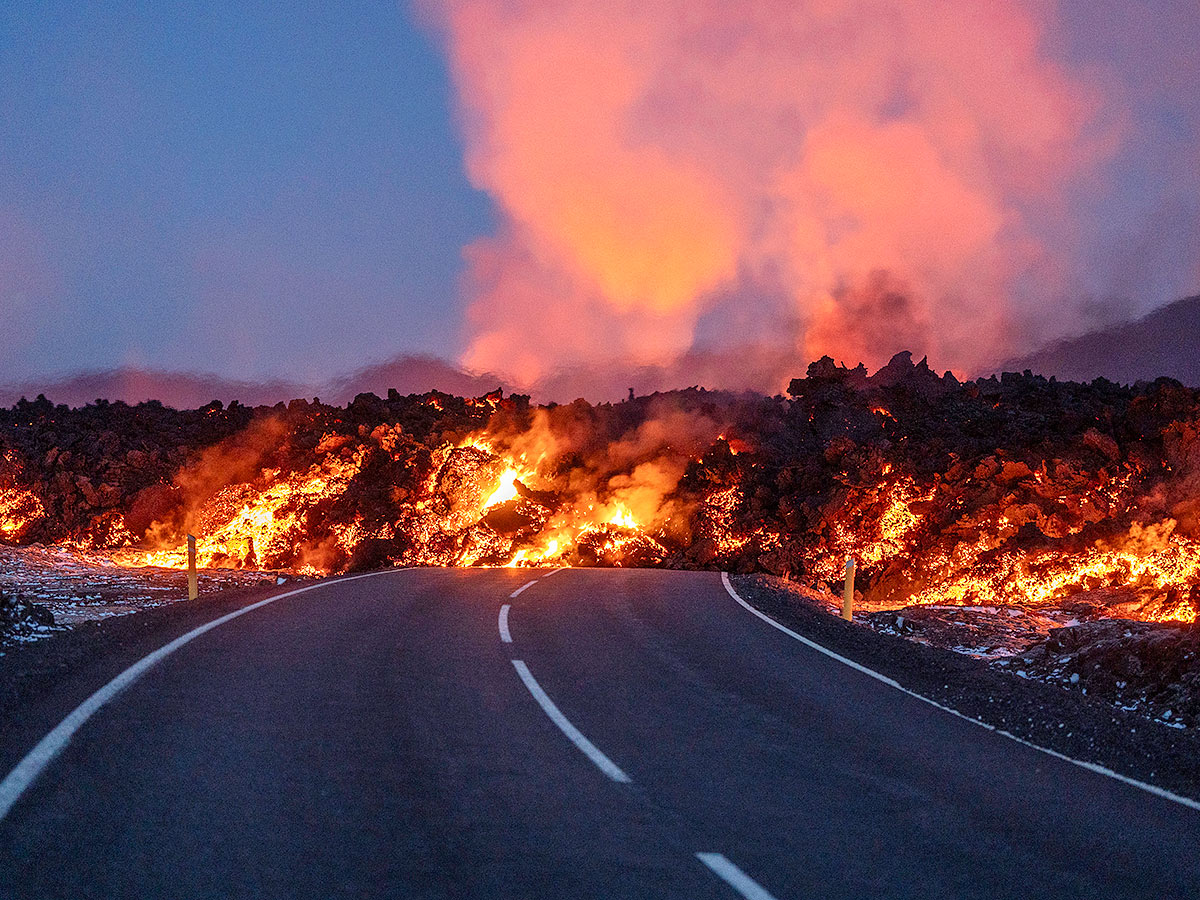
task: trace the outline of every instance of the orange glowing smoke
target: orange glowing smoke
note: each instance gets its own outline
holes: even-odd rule
[[[288,475],[270,471],[263,473],[264,488],[251,483],[224,487],[206,501],[193,517],[193,528],[198,532],[197,556],[200,567],[251,568],[287,568],[312,574],[328,572],[329,550],[335,547],[347,552],[364,536],[356,523],[331,526],[334,537],[332,545],[309,542],[306,516],[318,502],[339,496],[359,469],[361,459],[344,460],[332,455],[305,472]],[[129,548],[112,553],[112,560],[121,566],[187,567],[187,551],[182,547],[147,551]]]
[[[1107,149],[1089,133],[1100,98],[1088,84],[1049,57],[1052,17],[1036,0],[897,3],[887,0],[777,0],[739,4],[702,0],[682,6],[658,0],[598,4],[584,0],[425,0],[423,6],[444,36],[464,122],[469,176],[496,199],[503,216],[500,231],[467,249],[473,340],[463,362],[531,382],[569,362],[605,360],[668,362],[690,348],[701,319],[716,307],[744,341],[793,321],[787,340],[810,359],[827,353],[875,366],[905,347],[965,371],[1011,351],[1015,334],[1036,315],[1043,340],[1071,326],[1069,306],[1032,310],[1015,304],[1016,285],[1039,297],[1063,294],[1043,236],[1071,236],[1065,198],[1076,180],[1093,176]]]

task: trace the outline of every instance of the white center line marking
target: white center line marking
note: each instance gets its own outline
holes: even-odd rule
[[[698,859],[719,877],[732,887],[747,900],[775,900],[775,898],[723,855],[718,853],[698,852],[696,855]]]
[[[509,612],[511,604],[505,604],[500,607],[498,622],[498,628],[502,642],[507,643],[512,643],[512,637],[509,629],[508,620]]]
[[[542,577],[549,577],[557,573],[565,570],[569,568],[568,566],[564,566],[552,570]]]
[[[893,679],[836,653],[788,628],[755,608],[743,599],[733,587],[726,572],[721,572],[722,582],[728,594],[740,605],[759,619],[807,646],[839,662],[916,699],[929,704],[943,711],[1030,748],[1065,762],[1113,779],[1151,794],[1195,810],[1200,810],[1200,801],[1179,795],[1165,789],[1121,774],[1095,763],[1077,759],[1031,742],[924,696],[903,686]]]
[[[0,783],[0,820],[4,819],[22,795],[69,742],[76,732],[99,710],[159,662],[199,636],[247,613],[280,600],[339,583],[402,571],[406,569],[394,569],[381,572],[375,572],[329,580],[269,597],[246,606],[199,626],[156,650],[130,666],[86,699],[38,743]]]
[[[538,578],[530,581],[510,594],[510,598],[515,599],[522,593],[537,582]]]
[[[548,716],[577,748],[582,752],[613,781],[621,783],[628,783],[632,780],[616,765],[581,733],[561,712],[534,678],[523,660],[512,660],[513,665],[524,684]]]

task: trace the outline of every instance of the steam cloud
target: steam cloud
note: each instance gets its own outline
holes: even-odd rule
[[[1081,180],[1096,177],[1117,140],[1119,125],[1103,117],[1100,90],[1053,59],[1047,45],[1055,23],[1041,0],[998,4],[987,0],[751,0],[744,2],[645,0],[428,0],[424,8],[443,34],[458,95],[470,178],[494,197],[503,215],[499,232],[467,248],[471,341],[463,363],[533,383],[569,364],[618,359],[637,366],[661,365],[708,348],[780,344],[809,360],[825,353],[878,366],[900,348],[928,354],[935,364],[970,373],[1008,354],[1035,330],[1043,338],[1068,332],[1079,316],[1060,300],[1072,291],[1072,273],[1060,261],[1071,251],[1070,193]]]

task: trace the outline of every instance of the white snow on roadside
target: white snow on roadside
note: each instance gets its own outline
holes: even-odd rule
[[[0,634],[0,643],[13,644],[32,642],[79,623],[123,615],[183,600],[187,597],[186,573],[172,569],[119,567],[101,556],[78,554],[65,548],[33,545],[26,547],[0,546],[0,593],[20,596],[48,609],[53,613],[56,625],[23,627],[20,634]],[[202,570],[199,577],[201,595],[223,589],[282,582],[277,572],[222,570]]]

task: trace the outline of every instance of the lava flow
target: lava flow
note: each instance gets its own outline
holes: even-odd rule
[[[37,495],[32,490],[22,487],[18,482],[21,472],[21,468],[15,452],[8,449],[0,459],[0,542],[20,543],[31,526],[45,516],[45,510]]]
[[[861,608],[886,611],[919,604],[1060,609],[1080,619],[1108,616],[1191,623],[1200,604],[1200,394],[1166,380],[1130,388],[1049,382],[1031,375],[959,383],[901,355],[874,376],[822,360],[778,398],[690,390],[604,405],[533,406],[525,396],[363,395],[343,408],[302,401],[255,409],[215,403],[194,412],[106,403],[75,410],[25,400],[0,416],[0,542],[58,544],[129,566],[184,567],[186,534],[196,534],[201,566],[332,573],[392,566],[658,566],[772,573],[801,583],[831,599],[839,592],[845,557],[856,559]]]

